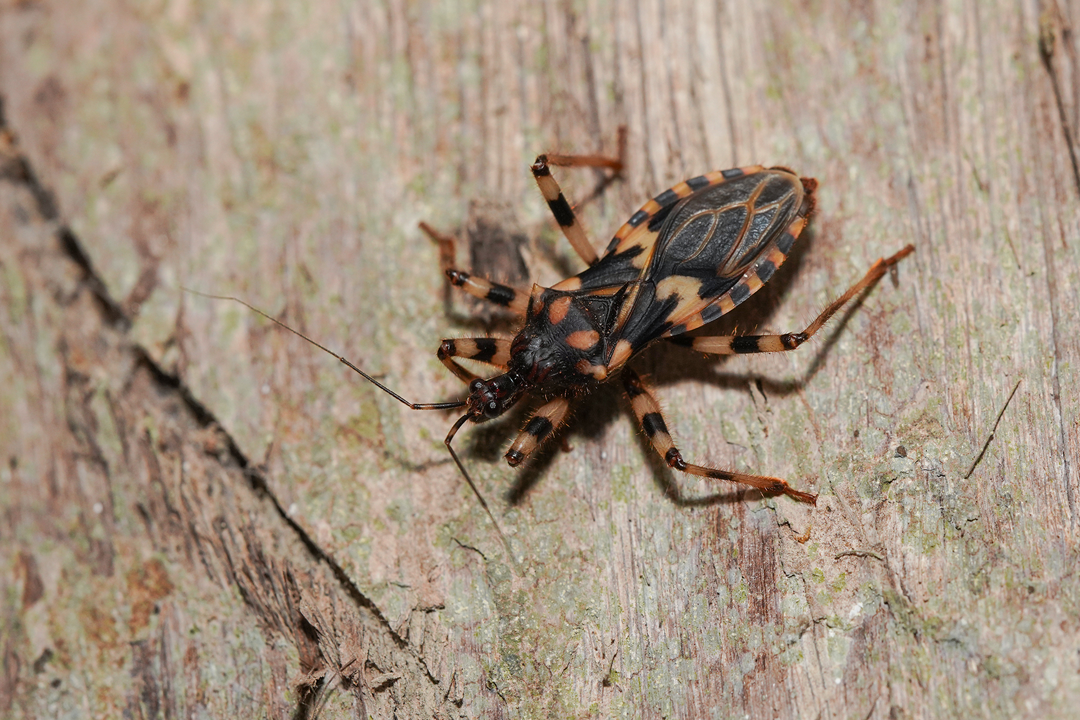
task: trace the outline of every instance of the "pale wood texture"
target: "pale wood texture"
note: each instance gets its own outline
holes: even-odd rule
[[[1080,181],[1075,164],[1080,116],[1080,1],[772,2],[203,2],[9,0],[0,7],[0,86],[6,119],[0,199],[0,578],[0,715],[7,717],[550,717],[791,718],[1069,717],[1080,702],[1080,582],[1076,576],[1080,503]],[[630,130],[626,176],[582,214],[597,247],[647,198],[689,175],[748,163],[783,164],[820,181],[818,214],[787,269],[722,328],[796,330],[879,257],[913,242],[918,250],[819,341],[790,356],[716,361],[662,346],[643,358],[687,458],[781,476],[822,494],[816,508],[672,476],[651,456],[617,391],[603,392],[577,410],[568,453],[553,452],[522,476],[499,459],[522,417],[463,432],[458,445],[512,544],[511,558],[441,446],[452,416],[408,411],[316,350],[236,305],[183,294],[180,286],[245,298],[354,360],[413,400],[444,400],[461,390],[433,355],[439,338],[482,333],[461,297],[445,312],[435,246],[416,229],[422,219],[447,232],[489,227],[485,242],[523,234],[529,282],[549,283],[581,267],[551,224],[526,167],[536,152],[613,151],[618,126]],[[599,178],[580,170],[558,175],[570,198],[586,196]],[[514,505],[507,490],[532,483]],[[515,263],[478,258],[507,273]]]

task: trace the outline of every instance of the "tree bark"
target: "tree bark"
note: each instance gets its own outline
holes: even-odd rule
[[[0,344],[0,613],[2,716],[265,717],[1068,717],[1080,699],[1080,586],[1075,577],[1080,496],[1080,143],[1080,1],[796,2],[209,3],[36,2],[9,2],[0,9]],[[821,495],[816,508],[673,474],[652,455],[616,387],[579,402],[567,436],[571,451],[550,450],[526,471],[509,470],[500,456],[526,416],[462,430],[455,446],[509,541],[509,551],[442,446],[453,415],[408,410],[310,345],[237,304],[185,293],[182,288],[242,298],[355,362],[412,401],[457,399],[463,390],[434,357],[439,339],[513,331],[506,319],[445,290],[436,249],[416,227],[420,220],[461,238],[457,260],[507,282],[548,285],[581,269],[533,186],[527,165],[538,152],[614,152],[619,126],[629,129],[623,176],[580,212],[597,249],[647,198],[692,175],[746,164],[785,165],[820,182],[817,211],[787,265],[755,298],[709,331],[797,331],[878,258],[913,242],[917,250],[811,345],[792,355],[717,360],[658,346],[635,362],[663,400],[668,421],[687,460],[773,475]],[[602,174],[571,169],[556,172],[570,200],[589,197]]]

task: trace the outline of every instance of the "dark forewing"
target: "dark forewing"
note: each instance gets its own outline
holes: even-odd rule
[[[616,233],[598,262],[575,277],[565,280],[553,287],[562,290],[582,290],[587,291],[623,285],[643,278],[644,272],[650,265],[657,249],[656,243],[670,214],[685,201],[711,188],[763,172],[761,165],[713,172],[687,180],[661,193],[640,208]]]
[[[804,201],[804,186],[797,176],[783,169],[748,168],[701,177],[721,176],[720,182],[706,184],[667,204],[659,200],[698,179],[684,182],[652,201],[657,207],[648,219],[639,222],[621,239],[618,234],[603,259],[580,275],[582,289],[636,281],[633,294],[611,341],[627,340],[634,352],[660,336],[678,334],[718,317],[746,299],[766,281],[784,258],[804,225],[811,203]]]

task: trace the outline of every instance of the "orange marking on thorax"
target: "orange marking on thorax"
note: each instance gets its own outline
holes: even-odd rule
[[[566,341],[568,345],[580,350],[587,350],[595,346],[600,341],[600,336],[598,332],[594,330],[582,330],[574,332],[567,336]]]
[[[552,325],[556,325],[562,321],[566,316],[573,299],[568,296],[563,296],[551,301],[548,311],[549,319]]]

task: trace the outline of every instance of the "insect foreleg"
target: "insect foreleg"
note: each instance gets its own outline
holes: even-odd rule
[[[456,338],[458,339],[443,339],[437,352],[437,356],[452,373],[467,384],[479,377],[460,365],[453,358],[469,359],[488,364],[504,370],[509,363],[511,340],[504,338]]]
[[[560,427],[566,420],[569,407],[569,400],[564,397],[558,397],[542,406],[529,421],[510,447],[505,456],[508,463],[512,466],[516,466],[520,464]]]
[[[634,414],[653,447],[669,466],[677,470],[704,477],[727,480],[748,485],[769,493],[784,493],[797,500],[816,504],[817,495],[793,489],[782,479],[711,468],[687,463],[674,443],[668,430],[657,401],[644,385],[635,371],[627,367],[623,372],[624,388],[631,402]]]

